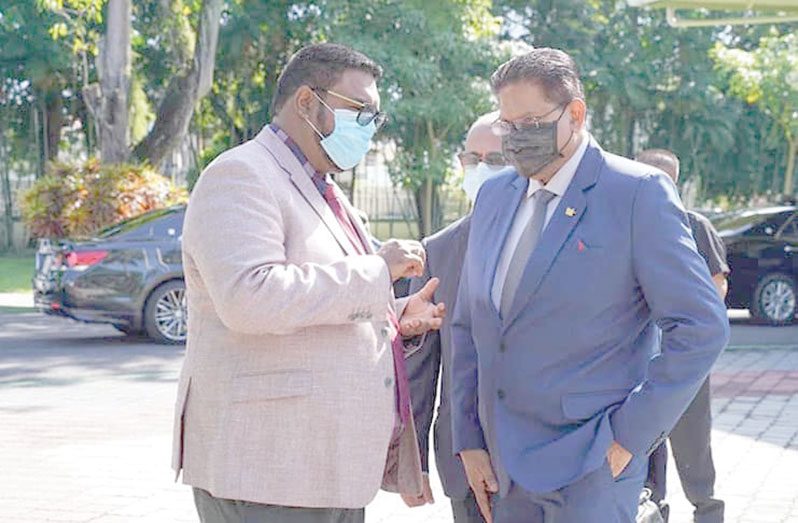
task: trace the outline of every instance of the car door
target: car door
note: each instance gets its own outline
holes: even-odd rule
[[[796,281],[798,281],[798,212],[796,212],[788,222],[784,226],[778,235],[779,247],[783,257],[783,268],[785,273],[791,274]]]

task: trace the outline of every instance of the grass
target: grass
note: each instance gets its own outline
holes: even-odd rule
[[[22,253],[6,254],[0,254],[0,293],[10,293],[29,292],[32,290],[31,281],[34,269],[34,255],[31,251]]]

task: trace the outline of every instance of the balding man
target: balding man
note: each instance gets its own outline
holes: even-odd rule
[[[694,522],[699,523],[722,523],[724,516],[724,502],[714,498],[715,469],[711,451],[711,403],[709,378],[707,378],[689,406],[670,433],[669,440],[685,495],[694,507]],[[706,262],[720,298],[725,298],[728,288],[726,276],[729,272],[723,242],[709,220],[705,217],[692,211],[687,211],[690,227],[699,252]],[[668,452],[665,442],[653,452],[650,458],[647,485],[652,491],[652,497],[659,505],[667,523],[669,509],[664,500],[666,493],[666,469]],[[674,153],[663,149],[648,149],[638,155],[637,160],[660,169],[670,176],[674,182],[678,181],[680,168],[679,161]]]
[[[453,456],[452,445],[450,405],[448,395],[451,377],[448,367],[451,350],[451,339],[448,327],[445,322],[440,332],[428,333],[424,346],[407,360],[414,417],[418,433],[423,472],[429,472],[429,434],[434,412],[439,375],[442,381],[440,404],[434,430],[436,461],[445,494],[450,498],[456,523],[482,523],[482,519],[459,458]],[[469,214],[424,241],[427,254],[427,262],[423,276],[412,281],[410,289],[411,294],[422,288],[430,278],[437,277],[441,281],[434,297],[449,307],[454,306],[466,248],[471,215]],[[463,188],[469,200],[473,203],[482,184],[505,167],[500,138],[493,133],[490,126],[498,118],[498,112],[482,115],[470,128],[464,145],[465,149],[459,156],[464,172]],[[428,475],[425,475],[425,490],[423,496],[416,498],[405,497],[405,501],[413,507],[433,502]]]

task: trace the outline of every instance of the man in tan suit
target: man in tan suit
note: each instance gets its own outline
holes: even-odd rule
[[[367,57],[342,45],[324,44],[305,47],[291,58],[280,77],[273,103],[274,119],[255,139],[220,155],[202,174],[192,194],[184,224],[183,249],[190,327],[186,357],[180,378],[176,408],[173,467],[193,489],[202,522],[363,522],[364,508],[380,489],[419,495],[422,485],[418,448],[410,407],[401,336],[410,337],[440,327],[445,306],[431,304],[437,280],[403,302],[394,300],[390,284],[399,278],[422,275],[426,253],[418,242],[390,240],[375,252],[356,213],[328,173],[349,169],[361,160],[383,119],[376,84],[382,70]]]

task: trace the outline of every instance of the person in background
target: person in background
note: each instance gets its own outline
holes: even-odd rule
[[[473,210],[466,254],[452,322],[451,396],[454,452],[460,456],[480,510],[488,523],[635,523],[650,453],[664,440],[705,379],[729,337],[728,317],[690,233],[686,216],[673,182],[657,169],[603,151],[586,130],[587,108],[577,66],[569,55],[557,49],[538,48],[502,64],[491,77],[491,86],[498,99],[500,115],[492,127],[502,138],[503,153],[511,167],[483,184]],[[651,359],[657,345],[662,353]]]
[[[364,54],[339,44],[316,44],[298,50],[279,76],[272,112],[274,118],[253,140],[223,153],[199,176],[186,212],[183,243],[190,330],[179,383],[174,422],[173,468],[193,490],[198,514],[202,523],[266,521],[278,523],[363,523],[366,506],[381,488],[414,496],[422,492],[423,480],[407,382],[402,336],[415,336],[440,326],[446,307],[431,302],[437,280],[432,281],[420,292],[402,301],[395,300],[390,284],[400,278],[423,274],[425,254],[419,241],[388,240],[375,252],[361,220],[330,174],[349,169],[361,161],[385,117],[379,110],[380,100],[376,84],[382,69]]]
[[[424,493],[419,497],[405,496],[405,503],[415,506],[434,502],[429,483],[429,432],[434,419],[435,460],[445,495],[450,498],[455,523],[482,523],[482,519],[473,494],[467,483],[462,463],[452,452],[451,413],[449,394],[451,379],[449,368],[452,346],[446,319],[440,330],[427,335],[421,349],[408,358],[407,363],[414,417],[418,435],[424,479]],[[418,292],[433,278],[437,278],[440,282],[435,294],[437,300],[447,304],[450,309],[454,306],[467,244],[471,215],[466,215],[441,231],[421,241],[427,253],[427,262],[422,277],[411,280],[410,293]],[[459,157],[464,173],[462,188],[472,205],[482,184],[507,166],[500,148],[502,140],[491,131],[491,124],[498,118],[498,111],[481,116],[471,127]],[[434,411],[440,377],[440,402],[436,417]]]
[[[714,498],[715,470],[711,449],[711,428],[712,424],[710,383],[708,377],[669,435],[669,441],[683,489],[687,498],[694,507],[694,523],[722,523],[724,518],[724,501]],[[724,300],[728,290],[727,276],[730,271],[726,258],[726,251],[722,240],[709,220],[696,212],[687,211],[690,227],[698,249],[708,267],[719,296]],[[665,501],[666,491],[666,470],[668,458],[667,444],[663,442],[650,457],[648,476],[646,486],[652,490],[652,499],[660,505],[660,510],[667,523],[670,509]],[[680,171],[679,158],[670,151],[662,149],[648,149],[638,155],[637,160],[660,169],[671,177],[674,183],[678,182]]]

